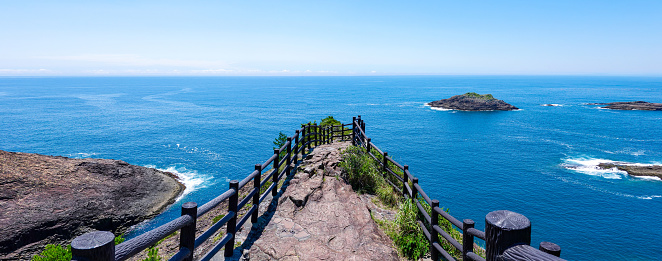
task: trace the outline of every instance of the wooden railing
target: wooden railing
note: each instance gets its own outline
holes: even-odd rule
[[[333,142],[337,140],[351,140],[354,145],[364,147],[372,158],[380,163],[387,182],[405,197],[415,202],[422,217],[418,222],[431,247],[431,258],[438,261],[439,255],[448,260],[455,260],[448,252],[441,247],[439,235],[462,253],[462,260],[486,260],[473,252],[474,237],[485,240],[486,246],[487,260],[496,260],[497,256],[503,260],[563,260],[557,257],[561,250],[557,245],[547,242],[541,243],[541,250],[558,254],[554,256],[530,247],[530,223],[526,217],[510,211],[491,211],[486,218],[486,232],[475,229],[473,220],[466,219],[461,222],[439,208],[439,200],[431,200],[418,183],[418,179],[410,173],[407,165],[402,165],[391,158],[371,141],[365,134],[365,122],[359,117],[354,117],[351,124],[346,124],[321,127],[315,124],[304,125],[280,148],[274,150],[274,154],[262,164],[255,164],[255,170],[241,181],[233,180],[229,182],[229,189],[200,207],[194,202],[187,202],[182,205],[180,217],[115,246],[113,233],[106,231],[96,231],[87,233],[76,238],[71,243],[73,260],[87,260],[118,261],[125,260],[152,246],[176,231],[180,231],[179,251],[168,260],[193,260],[194,250],[225,226],[227,231],[208,252],[203,254],[198,260],[209,260],[223,248],[225,257],[233,256],[235,241],[235,234],[250,218],[252,223],[257,223],[259,206],[269,194],[276,196],[284,187],[278,187],[283,176],[294,175],[298,161],[314,146]],[[196,238],[196,220],[226,201],[228,202],[227,214]],[[463,232],[462,244],[458,242],[439,226],[439,215]],[[243,199],[239,200],[239,190],[252,182],[253,188]],[[251,201],[253,206],[240,218],[239,211]],[[431,206],[431,213],[427,212],[420,201]],[[273,165],[267,176],[261,173],[271,165]],[[269,183],[267,190],[260,194],[261,189]],[[503,221],[510,226],[504,228]]]
[[[255,170],[241,181],[233,180],[229,182],[229,189],[210,201],[199,207],[195,202],[187,202],[182,205],[180,217],[115,246],[113,233],[105,231],[96,231],[87,233],[76,238],[71,243],[73,260],[91,260],[118,261],[125,260],[148,248],[176,231],[180,231],[179,251],[168,260],[193,260],[193,254],[196,248],[225,226],[227,231],[224,236],[218,240],[211,250],[203,255],[199,260],[209,260],[224,247],[224,256],[228,257],[233,256],[236,232],[250,219],[252,223],[257,223],[259,206],[269,194],[276,196],[279,192],[279,182],[286,175],[292,175],[296,169],[296,165],[299,160],[299,155],[303,156],[314,146],[339,140],[351,140],[353,130],[346,128],[352,124],[337,125],[321,127],[315,124],[308,124],[295,131],[294,136],[288,137],[286,143],[280,148],[274,150],[274,154],[263,163],[255,165]],[[227,200],[228,206],[227,214],[196,238],[195,234],[197,219],[201,217]],[[239,190],[252,182],[253,189],[243,199],[239,199]],[[252,207],[242,216],[238,217],[238,211],[248,204],[252,201]],[[272,169],[263,179],[263,171],[273,164]],[[271,181],[266,191],[260,194],[261,189],[267,185]]]
[[[360,116],[353,118],[352,144],[366,149],[366,153],[378,163],[386,181],[405,198],[412,201],[418,208],[418,223],[423,233],[429,242],[431,259],[438,260],[442,257],[446,260],[457,260],[440,244],[443,240],[462,253],[462,260],[488,261],[501,260],[560,260],[560,246],[550,242],[541,242],[539,249],[531,248],[531,228],[530,221],[523,215],[505,210],[494,211],[487,214],[486,219],[485,232],[474,228],[475,221],[466,218],[461,222],[439,207],[439,201],[428,196],[419,184],[419,179],[412,175],[407,164],[403,165],[389,157],[388,153],[377,147],[365,133],[365,123]],[[440,216],[462,232],[462,242],[459,242],[440,226]],[[486,259],[474,252],[474,238],[484,240]],[[431,208],[429,213],[422,204],[426,204]]]

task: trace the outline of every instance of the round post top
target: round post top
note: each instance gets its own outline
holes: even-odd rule
[[[551,242],[544,241],[540,243],[540,247],[551,251],[556,251],[560,252],[561,250],[560,246],[556,244]]]
[[[109,243],[114,241],[114,236],[112,232],[106,231],[92,231],[77,237],[72,241],[71,245],[73,249],[83,250],[94,249],[105,245]]]
[[[532,226],[528,218],[518,213],[507,210],[498,210],[490,212],[486,216],[486,222],[491,224],[504,230],[520,230]]]

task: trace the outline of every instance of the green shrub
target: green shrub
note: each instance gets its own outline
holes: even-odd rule
[[[376,192],[377,196],[381,202],[388,206],[393,207],[397,206],[398,202],[399,202],[401,197],[395,193],[394,189],[388,184],[384,184],[386,185],[378,187]]]
[[[58,245],[48,244],[43,251],[36,255],[32,257],[31,261],[69,261],[72,259],[72,255],[71,246],[69,245],[65,247]],[[114,238],[115,246],[125,241],[124,234],[122,234]]]
[[[223,214],[215,216],[212,220],[212,223],[216,223],[224,217],[225,217],[225,214]]]
[[[42,252],[32,257],[32,261],[68,261],[72,259],[71,246],[63,247],[59,245],[48,244]]]
[[[158,255],[158,248],[155,246],[153,246],[147,249],[147,258],[140,260],[143,261],[160,261],[164,259]]]
[[[394,237],[394,243],[403,256],[413,260],[417,260],[426,254],[429,250],[429,243],[421,230],[421,229],[417,222],[418,210],[415,204],[410,200],[404,200],[399,207],[394,224],[397,229],[397,233]]]
[[[373,159],[365,153],[365,149],[359,147],[351,146],[342,152],[343,159],[338,165],[344,169],[344,177],[354,190],[361,193],[375,194],[379,187],[386,185],[381,175],[377,170],[378,168]]]
[[[115,245],[119,245],[119,244],[124,242],[126,240],[123,236],[125,235],[123,234],[120,235],[115,237],[114,240]]]
[[[473,92],[467,92],[469,93],[465,93],[464,96],[472,97],[477,98],[488,100],[492,100],[495,99],[492,94],[481,95],[477,93]]]

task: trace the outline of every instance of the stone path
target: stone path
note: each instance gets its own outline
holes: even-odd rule
[[[299,167],[299,171],[289,181],[284,192],[273,198],[270,205],[261,204],[260,221],[249,229],[245,229],[237,234],[237,239],[243,243],[235,252],[235,257],[226,259],[222,257],[222,251],[213,260],[399,260],[391,240],[379,229],[371,217],[368,204],[340,178],[341,170],[338,165],[341,155],[341,150],[349,146],[349,142],[338,142],[319,146],[310,153]]]

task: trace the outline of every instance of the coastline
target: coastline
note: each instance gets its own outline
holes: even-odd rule
[[[174,174],[140,166],[131,165],[123,161],[106,159],[76,159],[58,156],[49,156],[36,154],[0,151],[0,207],[7,210],[0,214],[0,259],[29,259],[35,254],[40,252],[46,244],[68,244],[70,240],[83,233],[94,230],[108,230],[119,236],[132,226],[161,213],[181,195],[185,187]]]

